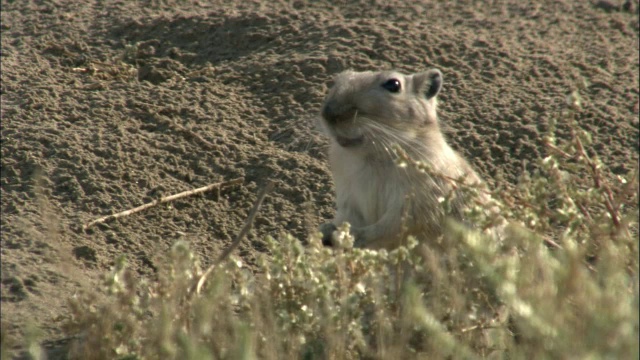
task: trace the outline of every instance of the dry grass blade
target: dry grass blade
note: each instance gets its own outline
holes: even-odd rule
[[[241,241],[246,235],[250,229],[261,206],[268,193],[274,188],[274,181],[269,181],[260,192],[256,200],[242,229],[234,240],[208,269],[204,273],[199,279],[196,286],[196,293],[200,293],[202,287],[210,274],[215,268],[219,264],[230,255],[231,252],[237,248]]]
[[[220,189],[222,188],[240,184],[245,180],[242,177],[231,180],[212,184],[199,188],[164,197],[138,207],[117,213],[102,217],[85,224],[82,228],[85,231],[94,225],[133,214],[147,209],[157,205],[193,195],[203,193],[215,189]]]

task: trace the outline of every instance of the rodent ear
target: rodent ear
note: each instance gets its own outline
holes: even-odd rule
[[[443,81],[443,76],[440,70],[436,69],[433,69],[420,73],[416,75],[416,79],[420,85],[416,88],[423,93],[426,99],[430,99],[436,96],[440,91],[442,87]]]

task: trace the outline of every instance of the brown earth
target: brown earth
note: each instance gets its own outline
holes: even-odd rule
[[[277,188],[266,200],[253,229],[238,250],[250,265],[264,248],[263,236],[289,232],[302,240],[333,212],[332,182],[324,153],[326,142],[313,125],[332,75],[346,69],[364,70],[394,68],[410,73],[437,66],[445,73],[445,84],[440,97],[440,116],[452,145],[466,155],[486,178],[515,181],[524,168],[532,170],[537,159],[545,154],[542,138],[550,119],[561,117],[569,92],[580,90],[583,107],[578,121],[594,135],[594,147],[614,173],[626,173],[638,162],[639,33],[637,0],[623,7],[624,1],[422,1],[410,6],[404,1],[178,1],[2,1],[2,167],[1,174],[2,218],[2,321],[4,334],[20,345],[27,323],[43,328],[45,340],[61,338],[60,323],[67,311],[66,300],[80,290],[95,287],[117,257],[124,254],[140,275],[152,276],[174,241],[185,238],[207,265],[227,246],[242,226],[258,192],[267,179],[276,180]],[[163,196],[243,176],[244,184],[202,196],[187,198],[83,231],[80,226],[100,216],[131,208]],[[566,126],[560,126],[560,137],[569,135]]]

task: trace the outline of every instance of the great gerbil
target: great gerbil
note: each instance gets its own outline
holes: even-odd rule
[[[408,234],[424,238],[435,238],[441,234],[445,215],[442,199],[456,191],[449,215],[464,222],[464,209],[470,200],[461,192],[455,190],[451,179],[462,179],[465,184],[483,186],[483,182],[467,161],[449,146],[439,126],[437,116],[437,96],[444,82],[441,70],[433,69],[408,76],[396,71],[366,72],[345,71],[337,75],[322,107],[319,124],[330,140],[329,159],[335,185],[337,210],[334,220],[320,227],[325,245],[330,244],[334,230],[344,222],[348,222],[357,247],[394,249]],[[428,165],[433,172],[429,174],[410,166],[398,166],[397,156],[391,149],[397,145],[412,159]]]

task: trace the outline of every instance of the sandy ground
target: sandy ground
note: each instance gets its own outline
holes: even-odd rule
[[[2,160],[1,164],[2,242],[1,314],[4,331],[19,345],[27,323],[41,327],[46,340],[61,338],[60,323],[67,312],[66,300],[80,290],[95,287],[117,257],[124,254],[141,276],[152,276],[174,241],[187,240],[208,265],[237,234],[266,179],[273,179],[278,186],[266,200],[253,229],[238,250],[250,265],[264,248],[262,237],[288,231],[302,240],[333,212],[333,187],[325,157],[326,143],[314,124],[332,75],[345,69],[368,70],[395,68],[410,73],[437,66],[446,76],[440,98],[440,116],[453,146],[462,152],[487,179],[514,182],[524,169],[533,170],[535,160],[546,153],[541,140],[550,119],[560,117],[568,93],[580,88],[584,108],[578,121],[593,134],[596,149],[614,173],[625,173],[638,162],[639,36],[637,0],[623,7],[624,1],[424,1],[408,6],[404,0],[378,1],[131,1],[2,1],[2,40]],[[80,226],[100,216],[134,207],[162,196],[244,176],[243,185],[163,205],[83,232]],[[560,136],[568,136],[566,127],[560,126]]]

